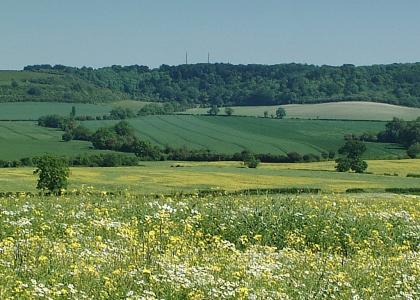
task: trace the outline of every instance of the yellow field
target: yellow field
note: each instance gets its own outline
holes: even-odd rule
[[[98,189],[109,190],[134,190],[140,193],[168,193],[178,191],[192,191],[208,189],[238,190],[256,188],[305,187],[320,188],[325,191],[341,192],[351,188],[381,189],[388,188],[407,188],[420,187],[420,178],[406,178],[407,173],[420,174],[420,159],[415,160],[368,161],[370,174],[338,173],[334,171],[334,162],[287,164],[262,164],[256,169],[245,169],[240,162],[148,162],[138,167],[100,168],[72,168],[70,178],[70,189],[77,188],[82,185],[93,186]],[[18,169],[0,169],[0,191],[34,191],[36,180],[31,168],[20,168]],[[395,174],[399,176],[386,176],[383,174]]]
[[[404,160],[374,160],[368,161],[368,172],[380,175],[389,174],[397,174],[400,176],[405,176],[410,173],[420,174],[420,159],[406,159]],[[263,168],[278,169],[305,170],[335,171],[335,162],[331,161],[325,162],[304,163],[290,164],[264,164]]]

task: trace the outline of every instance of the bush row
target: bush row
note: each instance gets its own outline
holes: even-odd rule
[[[138,165],[139,161],[137,157],[124,154],[110,153],[91,154],[91,155],[86,154],[78,155],[74,157],[67,157],[65,158],[70,166],[102,167],[134,166]],[[19,160],[14,160],[10,161],[0,160],[0,168],[30,167],[36,165],[39,158],[37,157],[27,157]]]

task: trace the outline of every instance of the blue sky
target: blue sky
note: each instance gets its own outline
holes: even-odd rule
[[[209,51],[212,62],[230,62],[236,64],[260,63],[269,64],[296,62],[301,63],[339,65],[346,63],[361,65],[400,62],[420,62],[420,1],[416,0],[293,0],[288,1],[262,0],[258,1],[220,0],[205,1],[195,0],[70,0],[0,0],[0,69],[20,69],[25,65],[43,63],[98,67],[116,64],[126,65],[137,64],[156,67],[162,64],[178,65],[184,62],[186,49],[189,54],[189,63],[206,62]]]

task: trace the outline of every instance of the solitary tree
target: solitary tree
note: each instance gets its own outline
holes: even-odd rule
[[[231,116],[234,112],[233,108],[229,107],[226,107],[225,110],[226,115]]]
[[[276,118],[281,119],[286,116],[286,111],[281,107],[279,107],[276,111]]]
[[[260,164],[260,160],[255,157],[254,153],[251,152],[247,150],[245,150],[241,152],[241,154],[243,161],[244,165],[248,167],[249,168],[258,168],[256,167]]]
[[[69,170],[68,163],[65,159],[47,154],[37,159],[36,166],[37,167],[33,174],[39,174],[39,177],[36,188],[42,191],[47,191],[56,194],[60,194],[63,189],[67,188],[68,184]]]
[[[347,140],[345,144],[339,149],[338,153],[344,156],[336,160],[337,165],[336,166],[336,170],[340,172],[346,172],[351,169],[357,173],[362,173],[366,170],[368,166],[366,162],[361,159],[362,154],[366,151],[366,146],[363,142],[356,140],[350,139],[352,140]]]
[[[220,110],[217,106],[218,105],[213,105],[208,112],[209,115],[219,115],[217,114],[221,111]]]

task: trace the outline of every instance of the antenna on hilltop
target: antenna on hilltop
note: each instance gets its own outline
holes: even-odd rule
[[[207,61],[209,65],[210,63],[210,53],[208,51],[208,61]]]
[[[186,50],[185,59],[185,64],[188,64],[188,53]]]

